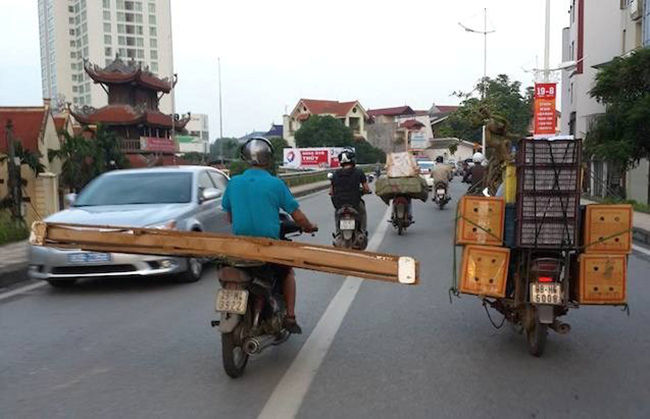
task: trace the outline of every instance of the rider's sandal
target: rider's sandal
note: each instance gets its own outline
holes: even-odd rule
[[[302,330],[300,326],[298,325],[296,321],[295,316],[286,316],[284,322],[284,326],[286,330],[292,334],[302,334]]]

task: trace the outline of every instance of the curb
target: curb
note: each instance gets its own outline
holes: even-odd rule
[[[15,284],[30,280],[27,274],[28,270],[28,262],[26,261],[23,263],[19,263],[12,265],[0,272],[0,288],[5,288]]]
[[[297,198],[305,196],[314,193],[327,189],[331,186],[329,182],[328,183],[315,186],[311,188],[306,188],[303,190],[298,191],[294,192],[292,191],[293,196]]]
[[[636,227],[634,228],[633,229],[633,241],[642,244],[646,245],[650,245],[650,231]]]

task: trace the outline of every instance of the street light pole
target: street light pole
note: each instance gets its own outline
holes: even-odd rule
[[[221,74],[220,57],[218,57],[218,76],[219,110],[219,130],[220,134],[219,139],[219,159],[222,165],[224,164],[223,157],[223,129],[222,106],[222,97],[221,78]]]
[[[544,82],[546,83],[550,82],[550,29],[551,11],[550,0],[546,0],[546,6],[545,29],[545,42],[544,65]]]

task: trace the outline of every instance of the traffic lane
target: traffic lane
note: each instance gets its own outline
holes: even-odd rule
[[[420,262],[422,283],[418,288],[399,287],[366,281],[363,285],[305,399],[300,412],[300,417],[451,417],[520,417],[524,416],[635,417],[648,416],[650,395],[650,363],[644,353],[650,345],[648,318],[650,287],[646,280],[650,262],[634,254],[630,259],[629,300],[633,314],[629,318],[616,307],[585,307],[572,311],[563,319],[573,326],[571,334],[563,336],[550,332],[547,350],[542,358],[535,358],[528,354],[525,336],[516,334],[507,323],[498,331],[492,327],[479,300],[471,296],[462,296],[450,305],[448,291],[451,283],[453,254],[451,245],[455,201],[449,209],[440,211],[418,202],[414,207],[416,224],[402,237],[389,233],[380,248],[382,252],[414,255]],[[454,199],[462,194],[464,185],[452,184]],[[496,322],[502,321],[499,313],[490,312]]]
[[[209,269],[200,283],[180,285],[158,280],[83,281],[71,290],[42,289],[29,295],[0,303],[0,329],[3,333],[0,367],[5,388],[0,395],[0,404],[8,417],[31,416],[67,417],[74,416],[112,417],[120,415],[131,417],[177,417],[189,414],[200,417],[214,417],[216,413],[241,417],[255,417],[341,284],[342,277],[301,270],[298,274],[298,316],[306,334],[292,337],[286,344],[268,351],[251,361],[244,377],[232,381],[223,372],[218,331],[209,327],[209,320],[216,318],[213,308],[216,288],[215,269]],[[328,195],[321,193],[301,200],[301,209],[321,227],[317,236],[302,235],[300,241],[330,244],[333,225],[333,211]],[[381,202],[368,200],[369,226],[374,228],[387,207]]]

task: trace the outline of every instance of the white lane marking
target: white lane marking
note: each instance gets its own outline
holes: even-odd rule
[[[648,256],[650,256],[650,250],[647,249],[637,245],[632,245],[633,250],[637,251],[644,254]]]
[[[347,277],[340,289],[332,300],[316,326],[294,360],[277,385],[261,412],[258,418],[263,419],[292,418],[296,416],[311,384],[323,361],[347,312],[364,280],[354,277]],[[376,251],[384,237],[389,226],[390,207],[388,207],[378,226],[373,234],[367,247],[367,251]]]
[[[2,294],[0,294],[0,301],[7,299],[20,294],[46,286],[48,282],[42,281],[19,288]]]

